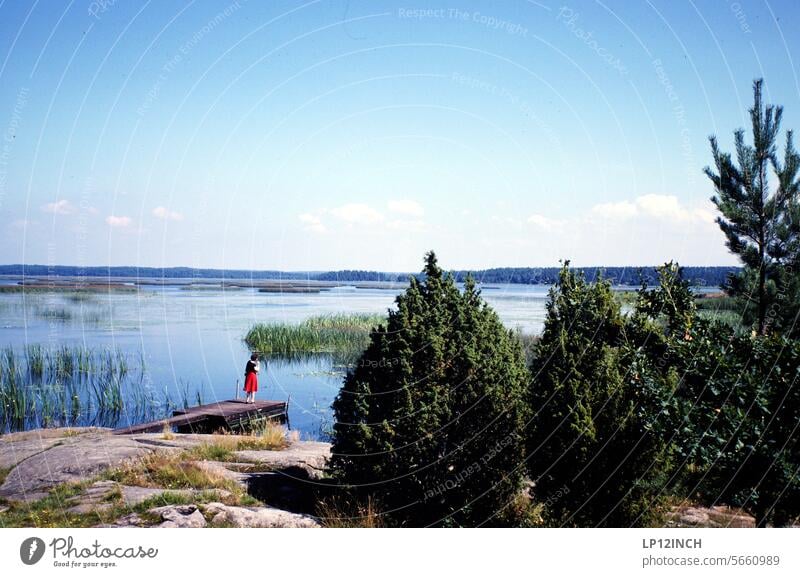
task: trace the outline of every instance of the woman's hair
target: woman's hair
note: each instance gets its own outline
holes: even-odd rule
[[[259,356],[258,353],[252,353],[250,357],[250,360],[254,361],[258,360]]]

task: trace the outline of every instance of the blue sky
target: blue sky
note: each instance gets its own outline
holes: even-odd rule
[[[734,128],[746,126],[753,78],[764,77],[769,101],[785,105],[784,128],[800,127],[800,89],[796,66],[800,9],[794,1],[713,2],[651,1],[367,2],[328,0],[301,2],[126,2],[109,0],[28,2],[4,0],[0,12],[0,262],[91,265],[189,266],[297,270],[360,268],[400,271],[419,270],[423,253],[433,248],[447,267],[554,266],[564,257],[579,265],[648,265],[675,258],[686,265],[721,265],[735,262],[725,249],[708,199],[713,192],[701,169],[711,161],[706,137],[714,132],[729,149]]]

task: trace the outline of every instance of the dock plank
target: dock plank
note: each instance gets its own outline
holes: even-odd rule
[[[257,401],[249,404],[242,400],[229,400],[175,410],[172,417],[118,428],[113,431],[114,434],[135,434],[161,431],[166,427],[189,427],[196,425],[200,428],[206,428],[213,425],[223,425],[229,428],[239,426],[243,423],[253,419],[277,417],[285,416],[288,409],[288,403],[281,401]]]

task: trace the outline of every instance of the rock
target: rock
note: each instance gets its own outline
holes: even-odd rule
[[[160,516],[163,522],[156,526],[162,528],[201,528],[207,525],[205,518],[196,505],[170,505],[149,510],[149,513],[155,514]]]
[[[180,495],[189,498],[201,492],[205,492],[214,493],[218,499],[223,499],[231,496],[231,492],[221,489],[209,489],[205,490],[185,489],[167,489],[147,487],[139,487],[122,485],[121,488],[123,503],[129,507],[134,507],[154,497],[162,495]]]
[[[143,519],[137,513],[131,513],[120,518],[110,524],[105,524],[99,525],[96,527],[105,528],[115,528],[119,527],[130,528],[142,527],[146,525]]]
[[[123,485],[119,488],[121,489],[123,503],[127,506],[135,506],[154,496],[173,491],[159,488],[141,487]]]
[[[113,481],[98,481],[90,486],[82,493],[76,497],[72,498],[69,502],[72,506],[67,509],[70,513],[84,514],[93,512],[102,512],[110,510],[113,506],[109,501],[111,496],[118,489],[119,485]]]
[[[8,469],[38,453],[45,451],[57,444],[61,444],[69,437],[65,437],[66,429],[38,429],[30,431],[9,434],[0,437],[0,445],[2,449],[0,453],[0,468]]]
[[[68,482],[78,482],[90,479],[102,471],[120,464],[126,460],[145,454],[151,450],[130,437],[119,435],[112,435],[105,432],[91,432],[80,435],[61,438],[60,442],[19,462],[9,474],[0,489],[0,496],[9,500],[28,500],[41,495],[54,486]],[[0,454],[14,453],[19,441],[3,438],[0,441]]]
[[[13,501],[34,501],[45,497],[53,487],[65,483],[91,481],[105,470],[119,466],[126,461],[157,451],[179,452],[206,443],[213,443],[220,438],[213,435],[173,434],[166,438],[160,433],[129,435],[116,435],[107,430],[88,428],[77,430],[52,429],[31,431],[0,436],[0,463],[11,469],[0,489],[0,497]],[[242,463],[196,461],[197,466],[218,477],[232,480],[265,502],[300,514],[314,512],[318,486],[330,454],[330,444],[315,442],[293,442],[283,451],[243,451],[235,453]],[[183,493],[192,495],[191,491],[130,487],[105,482],[94,484],[81,496],[72,500],[69,506],[74,513],[85,513],[109,508],[108,498],[111,489],[121,489],[123,502],[128,506],[135,506],[156,495],[164,493]],[[218,499],[225,499],[230,493],[217,490]]]
[[[247,474],[231,470],[227,467],[227,463],[212,461],[194,461],[194,465],[208,473],[212,476],[216,476],[222,478],[234,481],[245,487],[248,476]]]
[[[723,505],[714,506],[710,508],[697,505],[680,505],[667,514],[668,526],[713,528],[722,527],[755,527],[754,518],[742,510]]]
[[[293,513],[283,510],[266,507],[244,507],[228,506],[221,503],[210,503],[204,507],[206,514],[210,516],[212,525],[231,525],[237,527],[285,528],[315,528],[320,526],[317,520],[310,516]]]
[[[686,525],[703,526],[707,526],[710,519],[708,513],[695,507],[690,507],[683,511],[679,518],[680,523]]]
[[[331,444],[322,442],[296,442],[289,445],[286,449],[278,451],[239,451],[235,453],[238,459],[255,463],[276,470],[298,468],[304,469],[309,479],[318,479],[322,476],[330,456]]]
[[[67,509],[67,512],[78,514],[88,514],[93,512],[100,514],[108,512],[114,506],[108,503],[103,504],[85,503],[80,503]]]
[[[111,509],[114,506],[108,502],[109,498],[118,487],[117,483],[113,481],[100,481],[95,483],[88,488],[80,495],[70,500],[70,503],[75,503],[67,510],[72,513],[83,514],[94,512],[103,512]]]

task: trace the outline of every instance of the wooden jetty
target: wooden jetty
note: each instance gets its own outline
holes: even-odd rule
[[[174,428],[181,433],[208,433],[222,429],[227,430],[241,429],[252,423],[267,419],[275,419],[285,422],[287,417],[288,409],[288,402],[278,401],[257,401],[248,404],[243,400],[227,400],[174,411],[172,417],[156,421],[123,427],[114,430],[113,434],[132,434],[156,432],[161,432],[165,427]]]

